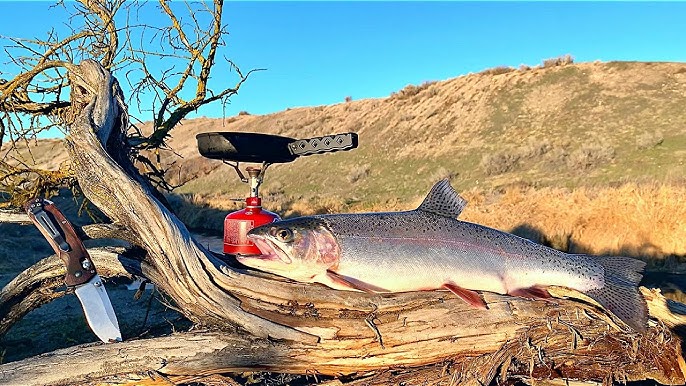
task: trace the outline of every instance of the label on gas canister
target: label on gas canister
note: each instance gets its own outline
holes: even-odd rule
[[[226,219],[224,226],[225,229],[224,234],[224,244],[235,246],[242,246],[253,245],[247,238],[247,234],[254,226],[254,221],[250,220],[246,220]]]

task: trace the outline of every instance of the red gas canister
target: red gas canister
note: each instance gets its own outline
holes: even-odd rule
[[[279,220],[281,218],[275,213],[262,209],[261,204],[261,199],[258,197],[248,197],[246,200],[246,208],[235,212],[229,213],[226,217],[224,223],[224,231],[223,252],[226,254],[239,255],[259,255],[260,251],[254,244],[247,239],[247,232],[253,228]]]

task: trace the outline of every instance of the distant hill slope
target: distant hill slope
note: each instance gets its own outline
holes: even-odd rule
[[[418,86],[409,86],[387,98],[355,101],[327,106],[293,109],[263,116],[244,115],[220,120],[198,119],[186,122],[169,143],[186,158],[181,164],[182,175],[193,176],[196,170],[205,172],[219,162],[202,160],[197,154],[193,134],[204,131],[254,131],[297,137],[306,137],[355,130],[360,136],[360,148],[351,152],[301,158],[286,166],[276,166],[268,172],[267,187],[291,194],[305,195],[313,194],[338,196],[347,200],[380,203],[398,198],[407,199],[425,191],[438,178],[452,176],[454,184],[461,189],[478,186],[488,189],[514,184],[574,187],[632,181],[681,181],[686,168],[686,63],[588,63],[495,74],[491,71]],[[222,167],[183,186],[179,192],[210,194],[234,190],[237,179],[228,167]]]
[[[360,147],[354,151],[302,158],[289,165],[274,165],[268,172],[265,192],[297,199],[335,197],[345,202],[369,207],[397,200],[406,201],[419,198],[438,178],[451,177],[459,190],[476,186],[489,189],[511,185],[568,187],[605,185],[631,181],[682,181],[686,147],[686,63],[609,62],[576,64],[524,70],[493,69],[444,81],[415,86],[408,86],[387,98],[344,102],[334,105],[291,109],[263,116],[241,115],[224,119],[196,119],[187,121],[174,131],[169,145],[182,157],[169,174],[176,179],[191,180],[177,192],[206,195],[229,194],[241,197],[246,190],[229,167],[200,157],[196,149],[195,134],[207,131],[246,131],[270,133],[302,138],[352,130],[360,135]],[[45,156],[45,149],[54,147],[54,142],[42,142],[40,160],[63,159],[59,156]],[[175,160],[175,156],[167,154],[164,162]]]

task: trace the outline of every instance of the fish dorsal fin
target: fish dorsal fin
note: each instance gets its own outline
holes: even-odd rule
[[[435,184],[422,203],[416,210],[428,212],[442,216],[453,218],[457,218],[460,214],[468,202],[458,194],[452,187],[447,179],[443,179]]]

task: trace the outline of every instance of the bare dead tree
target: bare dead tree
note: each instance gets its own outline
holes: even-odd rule
[[[220,60],[216,57],[227,33],[226,26],[222,23],[223,2],[185,4],[176,8],[186,12],[186,19],[176,15],[168,1],[160,1],[159,10],[167,19],[166,24],[150,25],[139,13],[144,5],[122,0],[84,1],[72,5],[58,4],[71,10],[70,35],[63,37],[53,30],[45,40],[10,38],[5,50],[10,65],[20,72],[11,79],[0,79],[0,122],[0,134],[9,136],[4,154],[20,145],[25,146],[41,132],[56,127],[67,135],[70,123],[74,120],[72,103],[64,94],[72,91],[68,77],[75,64],[86,59],[95,60],[105,69],[123,73],[130,89],[129,102],[135,101],[136,105],[150,107],[138,113],[149,113],[153,124],[152,132],[144,134],[134,124],[128,126],[121,134],[126,138],[118,152],[141,166],[145,179],[159,187],[171,189],[164,177],[164,168],[143,151],[166,148],[165,140],[171,131],[188,114],[209,103],[228,101],[256,69],[244,73],[229,59]],[[63,185],[77,186],[70,179],[73,175],[70,171],[53,172],[31,169],[23,159],[0,160],[0,190],[10,197],[9,203],[14,206],[37,193],[50,195],[52,186]],[[209,86],[213,68],[224,71],[223,76],[235,74],[235,85],[215,91]],[[151,70],[169,62],[170,57],[175,64],[160,71]],[[117,26],[117,20],[123,20],[123,26]]]
[[[243,73],[230,61],[226,64],[239,76],[236,85],[213,94],[207,86],[225,30],[221,20],[223,1],[204,4],[185,23],[169,2],[162,0],[159,8],[168,19],[168,27],[136,26],[131,17],[140,7],[122,1],[83,1],[76,6],[75,15],[84,25],[64,39],[51,36],[45,41],[11,40],[28,55],[11,57],[22,70],[13,78],[0,82],[0,108],[12,146],[53,124],[66,132],[65,142],[71,163],[67,171],[49,180],[51,174],[11,165],[0,170],[7,192],[33,194],[72,179],[86,197],[113,222],[82,230],[93,237],[118,237],[129,241],[145,253],[107,249],[91,253],[103,276],[138,275],[148,278],[173,300],[181,312],[196,325],[193,330],[162,337],[67,349],[0,366],[0,379],[7,384],[27,385],[142,382],[179,383],[208,381],[208,375],[257,370],[339,377],[338,384],[487,384],[498,381],[603,382],[653,379],[664,384],[684,384],[686,371],[679,338],[671,331],[686,322],[658,292],[643,289],[653,320],[646,334],[636,334],[581,295],[560,289],[554,302],[485,294],[490,310],[474,310],[447,292],[372,294],[337,291],[322,286],[296,283],[227,266],[195,241],[185,226],[160,202],[153,183],[135,167],[143,150],[163,147],[165,138],[189,112],[209,102],[225,100],[236,93],[252,72]],[[0,333],[6,330],[29,310],[53,299],[65,268],[50,256],[24,271],[0,292]],[[114,74],[122,72],[130,82],[134,99],[144,101],[142,92],[153,93],[153,132],[147,135],[132,127],[123,90]],[[141,28],[170,49],[157,52],[135,44],[133,28]],[[156,74],[150,62],[170,57],[186,60],[184,67]],[[14,212],[0,212],[0,221],[26,222],[23,216]],[[127,24],[120,28],[115,25],[122,10],[128,11]],[[18,114],[36,118],[24,129]],[[209,16],[209,27],[202,28],[202,15]],[[48,95],[47,101],[36,101],[35,94]],[[133,72],[138,70],[143,75],[134,81]]]

